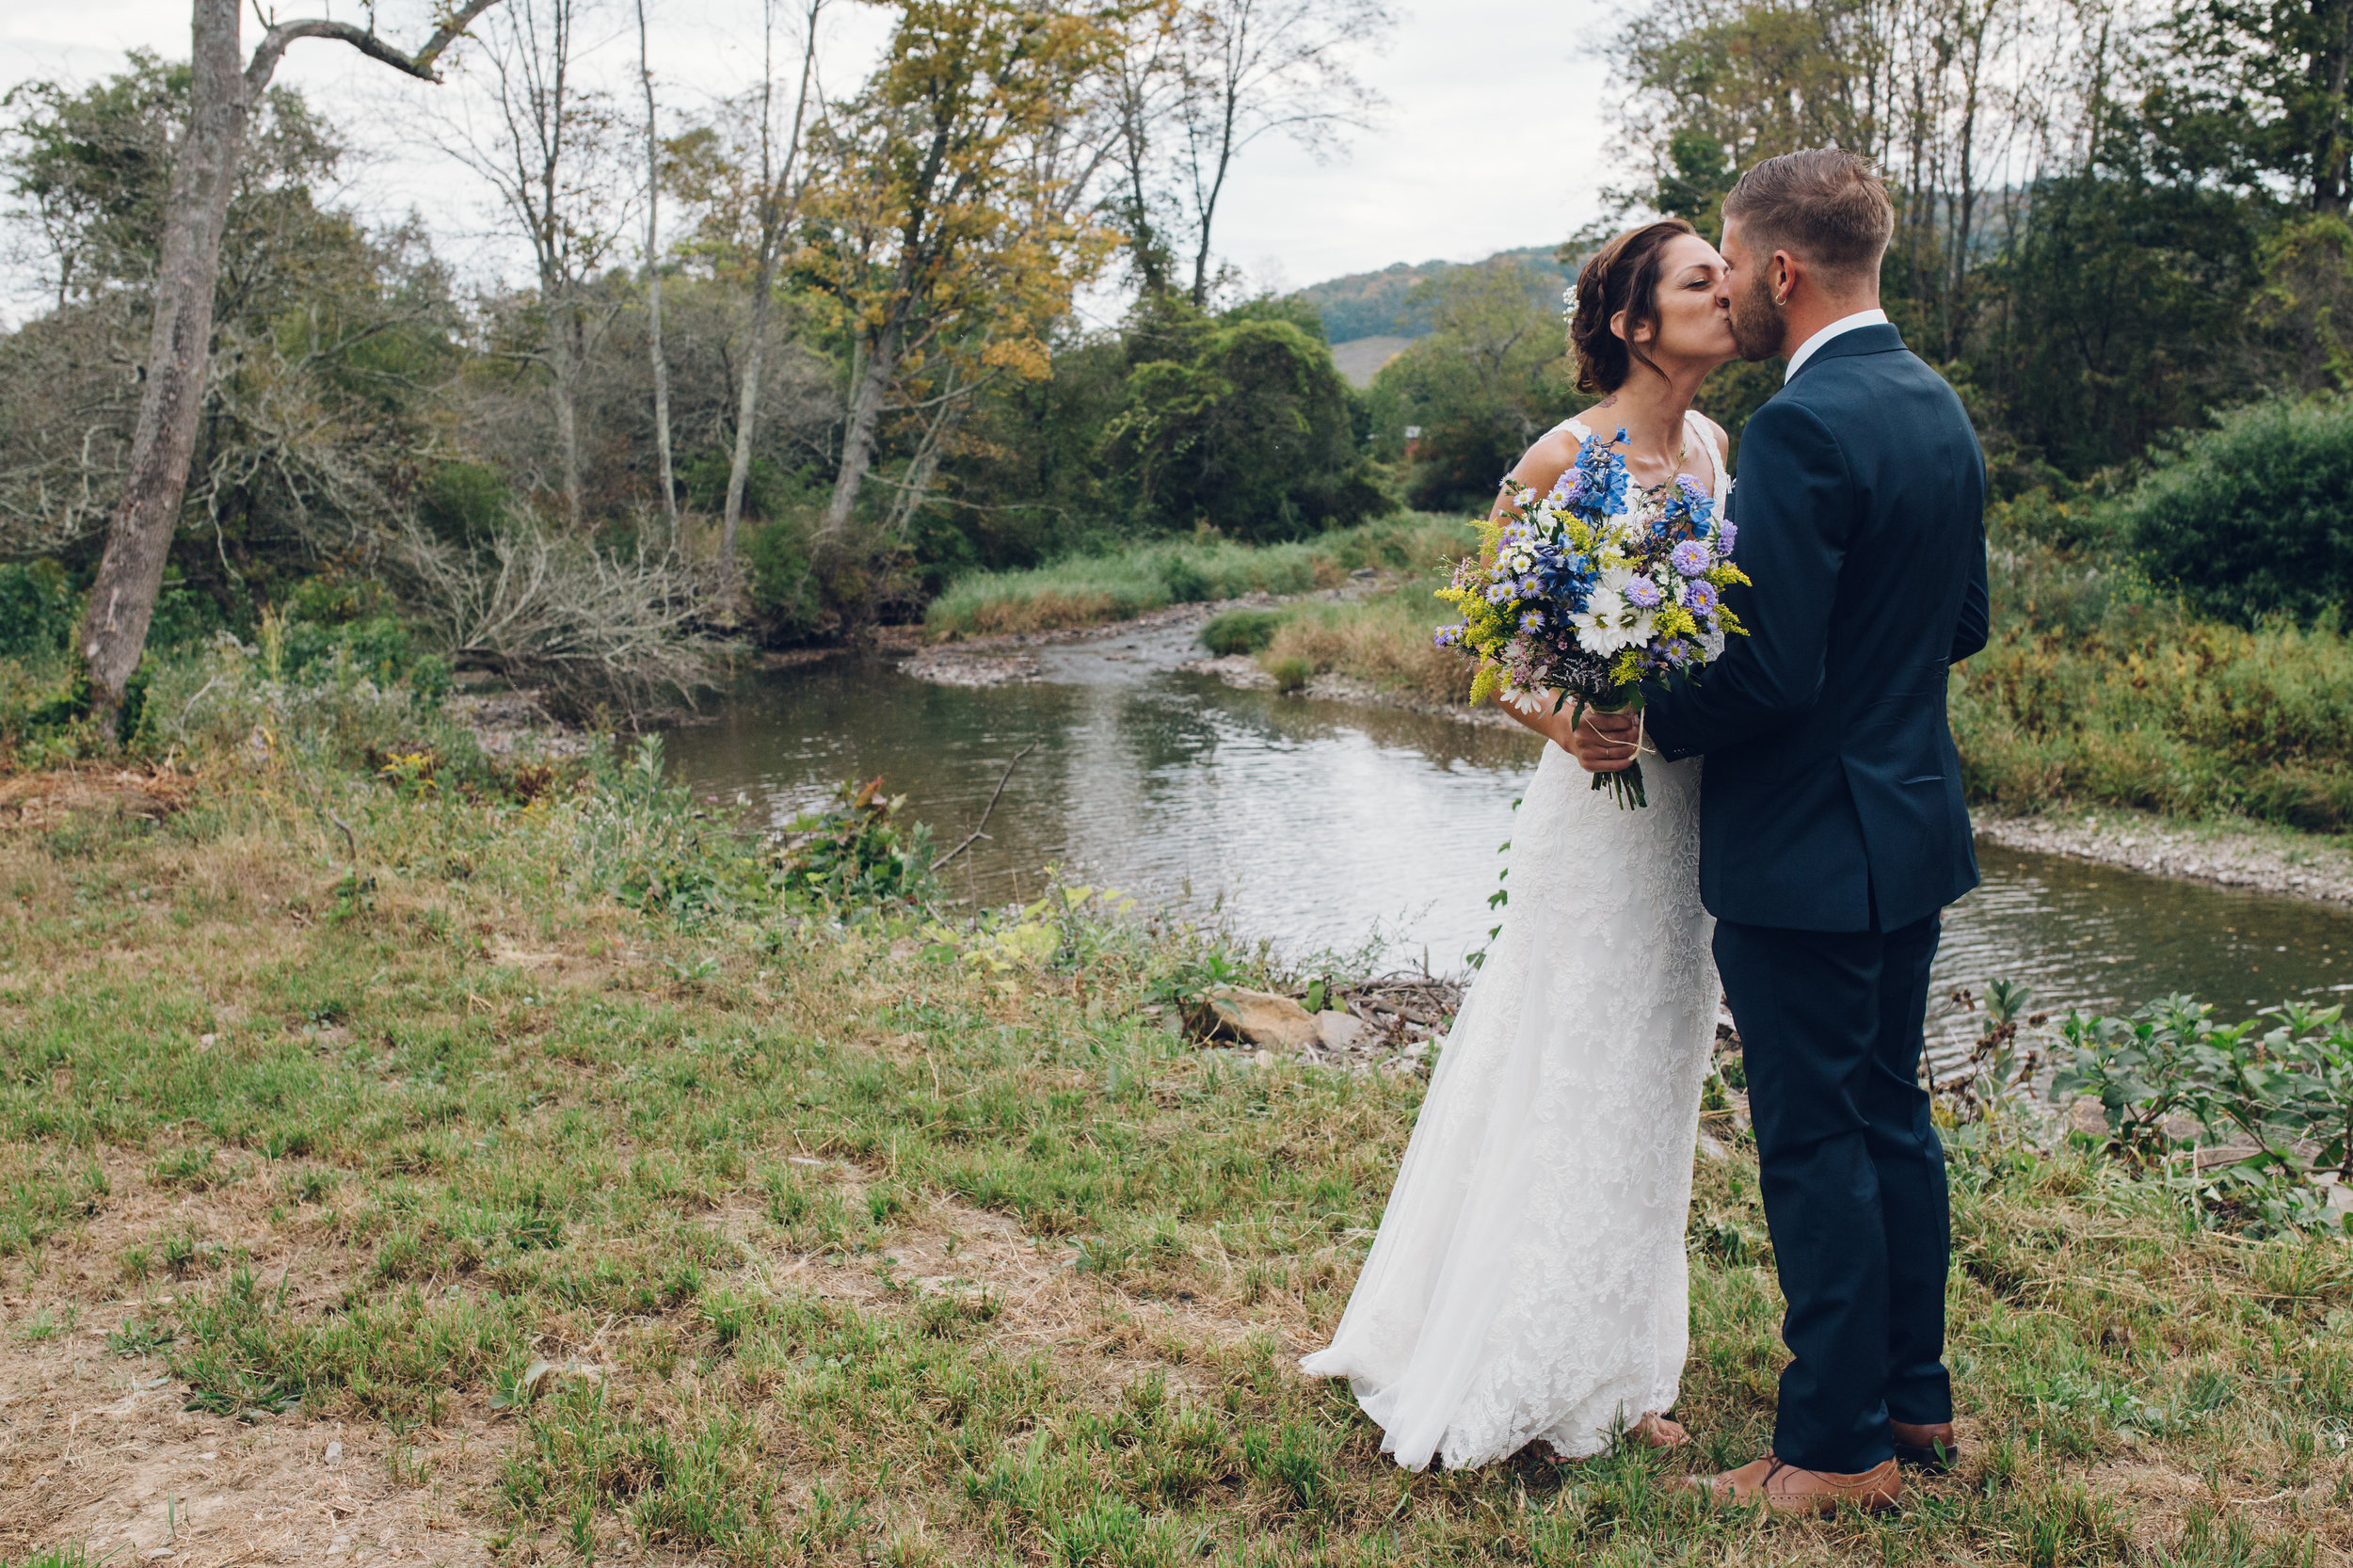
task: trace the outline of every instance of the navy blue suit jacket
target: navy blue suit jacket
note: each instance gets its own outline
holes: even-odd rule
[[[1705,907],[1721,920],[1823,933],[1892,930],[1931,914],[1976,886],[1978,876],[1945,701],[1948,667],[1985,646],[1989,616],[1983,518],[1986,486],[1982,453],[1960,399],[1943,378],[1907,349],[1892,325],[1849,330],[1824,344],[1746,424],[1729,514],[1737,525],[1735,560],[1753,581],[1726,598],[1748,629],[1700,679],[1651,684],[1644,692],[1648,735],[1668,759],[1704,753],[1702,890]]]

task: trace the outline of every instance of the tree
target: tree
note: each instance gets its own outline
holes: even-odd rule
[[[661,176],[660,144],[654,90],[648,55],[645,2],[637,0],[636,8],[640,46],[640,76],[646,103],[646,203],[644,257],[647,275],[649,357],[654,387],[654,412],[661,504],[670,540],[678,539],[678,510],[672,455],[668,371],[662,342],[662,284],[658,220]]]
[[[542,334],[535,356],[546,366],[559,452],[560,487],[568,521],[578,529],[586,516],[581,421],[583,386],[593,341],[614,312],[590,288],[618,243],[625,220],[616,194],[629,186],[616,163],[616,120],[605,97],[578,84],[580,29],[590,0],[507,0],[484,43],[489,73],[491,127],[479,132],[469,119],[442,123],[441,146],[491,184],[510,222],[531,247]]]
[[[1391,506],[1368,476],[1356,439],[1350,399],[1310,311],[1304,325],[1289,302],[1252,301],[1216,320],[1203,319],[1180,299],[1147,304],[1129,339],[1138,359],[1126,379],[1123,406],[1105,429],[1100,447],[1104,461],[1125,490],[1134,519],[1148,527],[1176,531],[1202,525],[1254,541],[1292,538],[1321,529],[1351,524]]]
[[[1497,479],[1538,435],[1576,406],[1564,360],[1564,328],[1557,310],[1536,302],[1552,288],[1516,259],[1497,258],[1480,265],[1452,268],[1415,287],[1411,302],[1430,314],[1434,329],[1381,370],[1369,399],[1374,425],[1385,440],[1397,438],[1407,425],[1419,427],[1410,498],[1416,505],[1439,509],[1491,500]]]
[[[802,259],[807,277],[832,300],[849,343],[850,389],[837,479],[818,534],[820,550],[846,550],[860,493],[872,470],[885,418],[894,412],[919,415],[933,465],[975,389],[1000,375],[1037,380],[1051,373],[1043,335],[1080,284],[1100,268],[1112,240],[1073,211],[1101,161],[1070,135],[1073,108],[1116,39],[1098,13],[1010,0],[904,0],[884,59],[861,94],[823,127],[827,173],[809,200],[813,239]],[[920,492],[930,474],[920,455],[901,493]],[[902,529],[911,514],[903,500],[892,520]]]
[[[732,145],[707,126],[672,146],[671,180],[704,210],[696,245],[721,273],[748,274],[749,315],[723,509],[720,551],[722,582],[732,582],[741,522],[748,491],[777,275],[789,238],[800,216],[810,176],[804,142],[815,101],[818,28],[827,0],[800,0],[801,61],[790,121],[779,137],[776,120],[775,0],[763,0],[762,81],[755,93],[732,105],[720,122],[734,133]]]
[[[177,146],[159,248],[153,315],[141,402],[130,446],[129,467],[77,643],[102,732],[111,733],[126,685],[141,656],[184,497],[202,405],[221,238],[253,104],[264,94],[284,51],[298,39],[330,38],[421,80],[436,81],[439,57],[495,0],[468,0],[448,12],[423,47],[408,55],[353,24],[310,18],[269,25],[249,61],[242,62],[237,0],[194,0],[189,125]]]
[[[1212,289],[1213,223],[1235,162],[1251,144],[1271,134],[1286,135],[1320,158],[1337,152],[1345,131],[1366,127],[1384,101],[1353,73],[1353,55],[1382,40],[1396,21],[1380,0],[1193,0],[1176,23],[1182,45],[1184,91],[1176,98],[1176,178],[1193,241],[1191,298],[1195,310],[1207,310]]]
[[[2286,180],[2312,212],[2344,216],[2353,185],[2353,114],[2348,111],[2348,67],[2353,65],[2353,0],[2185,0],[2169,19],[2160,60],[2161,81],[2149,97],[2149,117],[2160,136],[2192,169],[2211,169],[2242,185],[2255,185],[2268,176]]]
[[[443,273],[413,223],[377,235],[322,202],[338,183],[344,146],[293,89],[273,86],[255,108],[220,234],[208,376],[179,520],[208,526],[207,547],[172,559],[190,584],[211,588],[222,610],[322,554],[367,554],[429,436],[426,408],[456,364],[458,326]],[[80,570],[94,567],[108,516],[123,487],[141,389],[121,368],[136,364],[146,341],[175,136],[186,121],[192,74],[188,65],[136,54],[121,74],[79,90],[27,83],[0,165],[0,176],[26,199],[10,216],[58,281],[59,302],[12,334],[0,335],[0,556],[59,552]]]

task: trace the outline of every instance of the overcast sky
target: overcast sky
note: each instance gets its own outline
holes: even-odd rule
[[[1596,215],[1609,92],[1597,48],[1616,19],[1606,0],[1423,0],[1406,8],[1388,49],[1365,60],[1364,74],[1390,102],[1382,126],[1357,137],[1345,159],[1322,167],[1281,140],[1256,143],[1238,168],[1219,222],[1219,251],[1258,284],[1291,288],[1399,261],[1475,260],[1501,248],[1558,241]],[[383,150],[348,168],[346,201],[379,219],[421,210],[445,255],[472,271],[512,270],[481,191],[423,136],[422,105],[451,91],[410,82],[335,43],[304,40],[290,49],[277,80],[297,86],[342,123],[354,144]],[[0,6],[0,84],[46,77],[85,84],[118,69],[133,47],[184,58],[188,49],[188,0],[36,0]],[[657,88],[683,110],[750,83],[759,69],[758,0],[649,0]],[[887,20],[880,8],[842,4],[826,42],[827,73],[836,91],[853,87]],[[610,31],[594,40],[599,75],[634,91],[634,13],[617,0],[606,10]],[[424,0],[381,0],[378,25],[392,38],[411,44],[423,36]],[[321,5],[287,0],[280,14],[364,15],[354,0]],[[20,320],[30,300],[20,286],[7,314]]]

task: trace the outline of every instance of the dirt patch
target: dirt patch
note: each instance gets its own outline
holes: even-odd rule
[[[184,808],[198,785],[194,776],[168,769],[68,768],[0,777],[0,823],[38,830],[58,826],[74,814],[155,821]]]
[[[182,1293],[209,1288],[232,1253],[242,1253],[298,1307],[323,1310],[340,1298],[349,1260],[341,1247],[305,1247],[298,1225],[274,1232],[265,1218],[274,1195],[247,1158],[216,1161],[217,1183],[195,1192],[149,1180],[147,1159],[117,1151],[104,1160],[110,1193],[99,1214],[78,1232],[52,1240],[37,1272],[0,1300],[0,1561],[72,1544],[116,1563],[488,1562],[481,1519],[467,1516],[464,1500],[489,1484],[509,1434],[493,1427],[488,1410],[454,1401],[437,1424],[400,1432],[379,1423],[292,1414],[232,1419],[186,1409],[190,1385],[173,1377],[161,1347],[143,1346],[137,1328],[167,1317]],[[140,1285],[119,1274],[124,1250],[171,1234],[199,1239],[185,1278],[161,1267]]]

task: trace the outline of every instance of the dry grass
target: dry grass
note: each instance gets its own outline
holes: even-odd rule
[[[1748,1457],[1769,1432],[1778,1314],[1747,1155],[1701,1165],[1693,1227],[1694,1349],[1680,1413],[1702,1437],[1696,1456],[1617,1455],[1565,1471],[1529,1457],[1467,1475],[1398,1473],[1346,1395],[1289,1369],[1336,1321],[1419,1100],[1417,1079],[1237,1067],[1179,1040],[1139,1006],[1187,950],[1127,925],[1080,921],[1053,966],[986,974],[896,920],[834,925],[786,910],[673,800],[612,783],[516,805],[410,798],[333,773],[221,775],[161,821],[101,809],[0,821],[0,1561],[57,1545],[188,1562],[383,1560],[1087,1563],[2325,1563],[2353,1560],[2353,1256],[2342,1241],[2234,1240],[2089,1155],[1986,1143],[1957,1152],[1953,1350],[1968,1462],[1889,1519],[1768,1524],[1705,1514],[1661,1483],[1673,1469]],[[355,826],[355,869],[329,810]]]

